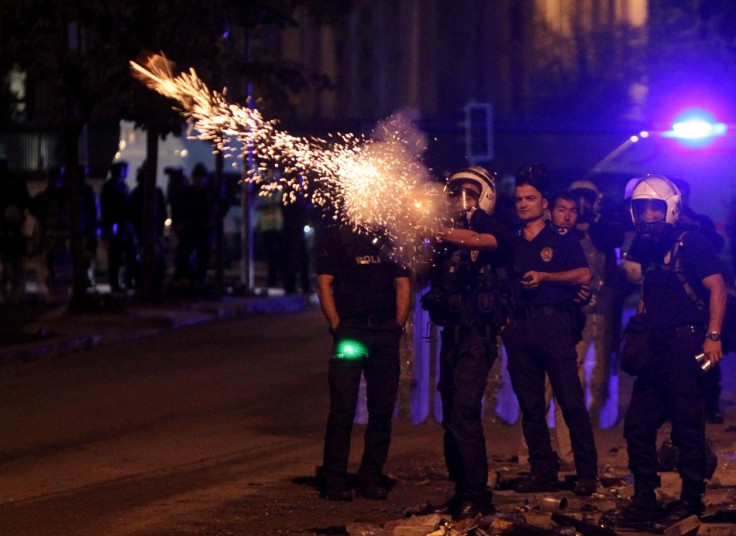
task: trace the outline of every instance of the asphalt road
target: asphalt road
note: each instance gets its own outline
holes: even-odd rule
[[[397,420],[387,471],[399,480],[388,501],[356,500],[351,503],[332,503],[319,499],[312,476],[321,459],[322,437],[328,402],[326,376],[330,340],[319,308],[312,307],[302,313],[245,317],[174,330],[151,337],[59,355],[49,354],[33,360],[10,359],[0,363],[0,536],[310,535],[343,533],[344,527],[365,522],[373,527],[402,518],[407,510],[430,501],[436,505],[451,492],[442,461],[441,427],[432,419],[413,425],[408,418]],[[509,426],[487,411],[485,418],[489,460],[494,471],[519,471],[508,459],[519,450],[519,426]],[[625,446],[620,425],[596,432],[602,475],[627,475]],[[709,429],[727,470],[734,451],[733,428],[727,424]],[[502,491],[495,494],[497,505],[509,513],[523,509],[525,497]],[[560,492],[571,500],[571,509],[612,507],[614,495],[607,494],[584,505],[569,492]],[[730,415],[735,391],[734,374],[725,374],[724,408]],[[356,426],[350,468],[357,468],[362,427]],[[620,401],[625,406],[631,382],[622,379]],[[715,490],[726,498],[728,490]]]
[[[183,515],[202,516],[224,498],[250,493],[265,481],[312,472],[321,452],[321,436],[326,409],[325,366],[329,343],[319,311],[313,309],[303,314],[239,319],[169,332],[154,338],[35,360],[3,363],[0,369],[0,535],[105,535],[159,533]]]

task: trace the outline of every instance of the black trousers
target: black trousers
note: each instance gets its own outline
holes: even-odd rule
[[[367,400],[368,420],[364,435],[364,448],[358,476],[362,484],[377,483],[381,476],[390,445],[392,420],[397,397],[400,373],[399,346],[402,330],[395,321],[374,325],[354,322],[342,321],[335,332],[332,357],[330,361],[328,379],[330,394],[330,405],[325,434],[322,474],[325,486],[344,484],[346,479],[353,423],[355,418],[361,374],[365,375]]]
[[[455,497],[461,500],[480,504],[487,499],[486,487],[488,472],[486,445],[482,421],[482,400],[486,389],[488,374],[497,355],[496,331],[485,327],[448,326],[443,328],[440,356],[440,376],[438,387],[442,401],[444,440],[444,456],[450,479],[455,482]]]
[[[705,405],[703,387],[704,377],[693,356],[701,352],[705,332],[699,330],[695,334],[679,337],[662,334],[654,338],[655,356],[647,370],[635,379],[631,399],[624,423],[624,435],[626,439],[629,459],[629,468],[634,476],[637,493],[651,494],[658,485],[657,430],[668,419],[672,425],[671,439],[677,450],[677,467],[682,480],[682,498],[697,501],[705,490],[706,464]]]
[[[529,460],[533,474],[555,479],[557,475],[557,460],[551,446],[547,421],[545,395],[545,373],[549,376],[554,395],[562,410],[565,421],[569,428],[576,470],[579,478],[597,478],[597,453],[592,428],[585,404],[584,394],[578,375],[575,349],[577,329],[572,311],[556,311],[551,313],[514,317],[502,334],[508,357],[508,367],[510,378],[522,412],[522,429],[529,448]]]
[[[125,284],[128,288],[134,283],[134,279],[137,277],[138,265],[138,260],[137,243],[133,226],[129,221],[124,223],[120,223],[118,228],[109,236],[108,255],[108,278],[112,289],[116,290],[120,289],[120,271],[124,268],[126,269],[125,278]]]

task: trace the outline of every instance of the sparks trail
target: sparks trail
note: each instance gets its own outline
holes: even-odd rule
[[[174,76],[171,62],[161,55],[153,55],[148,58],[145,66],[131,61],[132,73],[148,87],[178,102],[178,109],[188,122],[190,136],[196,130],[198,138],[212,142],[226,158],[239,157],[250,147],[256,166],[248,171],[247,180],[260,185],[265,196],[279,189],[287,192],[285,203],[295,201],[297,194],[306,197],[329,213],[333,220],[368,230],[382,230],[394,256],[409,264],[417,263],[425,255],[423,243],[425,237],[434,235],[439,228],[444,215],[444,205],[441,190],[420,158],[426,149],[426,139],[404,114],[395,114],[377,125],[370,137],[334,133],[328,139],[297,137],[277,128],[277,121],[264,119],[259,110],[227,103],[225,90],[221,93],[209,89],[193,69]],[[233,147],[233,139],[244,149],[239,151]]]

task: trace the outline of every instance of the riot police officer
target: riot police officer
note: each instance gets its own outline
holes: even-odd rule
[[[390,443],[392,418],[398,392],[400,369],[399,344],[409,312],[410,294],[410,281],[407,270],[392,260],[375,242],[376,237],[361,230],[354,230],[345,226],[336,226],[327,229],[319,251],[317,270],[317,293],[333,339],[333,350],[329,365],[330,408],[325,432],[321,497],[329,500],[352,501],[352,492],[348,484],[347,473],[352,429],[362,373],[366,381],[368,420],[364,435],[364,449],[358,473],[358,495],[370,500],[385,500],[389,494],[382,471],[387,458]]]
[[[454,215],[453,222],[443,230],[432,278],[432,289],[423,298],[423,305],[429,312],[433,322],[443,327],[441,337],[439,390],[442,401],[444,440],[444,455],[450,479],[456,484],[454,494],[447,504],[447,510],[456,520],[493,512],[492,495],[486,486],[488,471],[484,432],[481,417],[481,402],[486,388],[488,374],[497,354],[497,335],[506,318],[503,290],[503,266],[512,237],[507,229],[492,218],[496,195],[494,177],[484,168],[474,167],[458,171],[450,176],[446,186],[450,208]]]
[[[706,459],[704,379],[694,356],[700,354],[712,364],[718,363],[723,355],[720,333],[726,305],[726,292],[720,262],[711,244],[695,230],[684,231],[677,225],[682,205],[679,191],[672,182],[661,176],[647,176],[640,179],[633,190],[630,212],[638,234],[631,249],[636,261],[641,262],[644,279],[639,309],[649,317],[651,350],[648,361],[636,378],[624,426],[630,469],[634,477],[635,492],[628,506],[607,516],[617,528],[661,532],[673,524],[689,516],[702,514],[703,508],[702,498],[708,473]],[[671,438],[677,450],[677,466],[682,482],[680,499],[661,509],[656,500],[655,490],[659,485],[656,441],[658,428],[668,419],[672,426]]]
[[[502,334],[508,355],[508,370],[522,413],[522,429],[529,448],[531,476],[517,483],[515,490],[522,493],[556,491],[559,487],[556,458],[552,449],[545,411],[545,372],[548,377],[569,429],[578,479],[575,486],[575,494],[590,495],[597,490],[597,452],[577,368],[575,346],[578,334],[574,302],[578,287],[589,284],[592,275],[579,242],[567,229],[554,227],[546,223],[548,173],[543,165],[532,165],[518,171],[516,185],[516,212],[522,227],[514,241],[512,287],[514,309],[511,321]]]
[[[590,396],[589,412],[593,426],[601,426],[601,414],[609,398],[612,355],[617,347],[617,335],[620,331],[620,322],[622,311],[622,306],[617,249],[621,247],[624,237],[622,224],[611,214],[603,214],[600,209],[602,195],[596,184],[589,180],[584,179],[572,182],[568,188],[569,193],[577,199],[580,209],[574,232],[580,242],[593,274],[590,286],[591,296],[582,309],[586,318],[581,341],[577,344],[578,360],[584,363],[591,345],[593,349],[593,365],[588,385]]]

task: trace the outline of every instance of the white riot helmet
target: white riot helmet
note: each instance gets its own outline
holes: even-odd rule
[[[665,218],[665,223],[673,225],[678,221],[681,212],[682,204],[681,194],[676,186],[669,180],[662,176],[652,175],[648,175],[641,178],[632,191],[630,211],[633,223],[636,225],[640,223],[640,218],[646,208],[653,203],[659,206],[664,210]]]
[[[497,173],[492,173],[481,167],[477,166],[460,170],[452,174],[449,178],[445,188],[448,192],[452,192],[461,188],[463,183],[471,183],[476,185],[480,190],[480,194],[477,200],[478,207],[490,215],[494,209],[496,201],[495,177]]]
[[[590,190],[596,198],[600,196],[600,192],[598,187],[593,181],[585,179],[574,180],[569,186],[568,189],[569,192],[573,192],[577,190]]]

